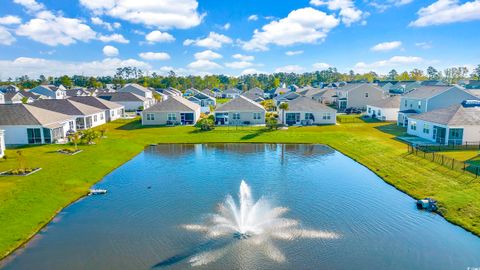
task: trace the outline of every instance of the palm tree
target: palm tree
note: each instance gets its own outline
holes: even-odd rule
[[[283,110],[282,111],[282,121],[284,125],[286,123],[285,114],[285,110],[286,112],[289,108],[289,107],[288,103],[284,103],[286,102],[282,103],[279,105],[279,109]]]

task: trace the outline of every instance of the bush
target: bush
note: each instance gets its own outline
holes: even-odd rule
[[[82,143],[83,142],[87,144],[93,144],[95,140],[99,138],[99,135],[97,131],[93,130],[89,129],[91,130],[85,130],[81,136]]]
[[[266,127],[271,130],[275,129],[276,131],[279,127],[279,126],[277,118],[273,117],[270,117],[266,118]]]
[[[198,128],[203,131],[209,131],[214,129],[215,127],[215,122],[213,117],[213,119],[209,116],[210,117],[200,119],[196,124],[195,127]]]

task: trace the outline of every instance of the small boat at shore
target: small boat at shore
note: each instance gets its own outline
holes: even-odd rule
[[[432,212],[434,212],[438,210],[437,203],[437,201],[430,198],[424,198],[426,199],[417,200],[416,204],[418,209],[425,210]]]
[[[107,193],[107,190],[105,189],[90,189],[89,191],[89,195],[102,195]]]

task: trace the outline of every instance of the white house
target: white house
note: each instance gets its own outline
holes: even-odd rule
[[[4,104],[16,104],[23,103],[24,97],[20,92],[6,92],[4,95]],[[25,100],[27,104],[28,103],[32,102],[32,100],[28,100],[28,98]]]
[[[472,101],[465,101],[460,104],[452,105],[446,108],[437,109],[427,112],[410,116],[408,126],[407,133],[411,135],[417,136],[439,144],[449,145],[454,144],[459,145],[464,144],[467,142],[473,142],[478,143],[480,140],[480,101],[476,100]]]
[[[40,108],[27,104],[14,104],[12,105],[0,105],[0,129],[4,130],[4,145],[46,144],[53,143],[67,140],[67,132],[76,132],[75,122],[75,118],[71,116]]]
[[[125,111],[130,111],[143,110],[148,108],[152,105],[150,101],[144,97],[130,92],[117,92],[115,93],[103,93],[98,95],[98,99],[99,98],[116,103],[120,104],[124,107]]]
[[[244,96],[239,96],[233,99],[232,100],[217,107],[215,111],[215,120],[217,125],[265,125],[265,119],[266,111],[263,106],[251,100]]]
[[[5,94],[2,92],[0,92],[0,104],[5,104]]]
[[[114,121],[124,116],[125,109],[123,105],[95,97],[91,96],[78,96],[70,98],[69,99],[89,106],[104,110],[106,117],[106,122]]]
[[[201,112],[204,113],[209,113],[210,111],[210,107],[212,106],[216,106],[216,98],[213,97],[206,94],[202,92],[196,91],[198,92],[194,92],[191,96],[186,97],[188,100],[193,102],[201,106]]]
[[[74,117],[76,122],[75,123],[77,130],[89,129],[106,123],[106,117],[105,110],[97,108],[87,105],[68,99],[64,99],[60,100],[38,100],[30,104],[36,107]]]
[[[3,158],[5,154],[5,148],[6,150],[5,143],[4,134],[4,130],[0,130],[0,158]]]
[[[279,113],[279,118],[281,122],[286,124],[290,126],[293,125],[313,125],[332,124],[336,124],[336,110],[329,107],[321,103],[310,98],[301,96],[293,100],[288,103],[288,110],[284,111],[280,110]]]
[[[46,99],[63,99],[67,98],[66,92],[66,88],[62,85],[57,86],[53,85],[40,85],[28,91],[30,92],[37,95],[41,96],[41,98]]]
[[[238,98],[236,97],[240,96],[241,92],[239,89],[235,88],[230,88],[224,91],[223,90],[222,96],[223,98],[227,98],[231,99]]]
[[[147,88],[137,84],[133,83],[131,84],[127,84],[122,88],[117,91],[120,93],[124,93],[126,92],[135,94],[144,98],[147,106],[144,106],[144,108],[147,108],[151,106],[156,103],[156,102],[153,95],[153,91]]]
[[[397,121],[398,113],[400,109],[400,96],[393,96],[388,98],[374,102],[371,104],[367,105],[367,112],[366,110],[367,115],[371,117],[371,118],[375,118],[382,121]]]
[[[191,125],[195,124],[200,117],[201,111],[201,107],[197,104],[190,101],[182,97],[176,96],[171,96],[166,100],[158,103],[147,109],[142,112],[142,125]]]

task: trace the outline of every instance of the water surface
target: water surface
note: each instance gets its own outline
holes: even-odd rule
[[[416,210],[413,199],[385,183],[372,172],[349,158],[327,147],[318,145],[213,144],[203,145],[162,145],[150,148],[107,176],[95,187],[108,189],[108,195],[87,197],[64,209],[28,246],[11,257],[3,267],[7,269],[252,269],[466,269],[470,267],[480,267],[480,239],[437,215]],[[201,252],[218,248],[238,239],[228,239],[223,242],[211,242],[202,235],[184,229],[181,225],[202,223],[205,219],[228,194],[236,195],[242,178],[250,185],[255,198],[265,196],[276,205],[288,207],[290,211],[284,216],[300,221],[303,228],[333,232],[341,236],[337,239],[295,239],[291,241],[275,241],[275,246],[285,255],[286,261],[280,263],[271,260],[261,252],[243,243],[216,261],[204,266],[192,267],[188,259]]]

